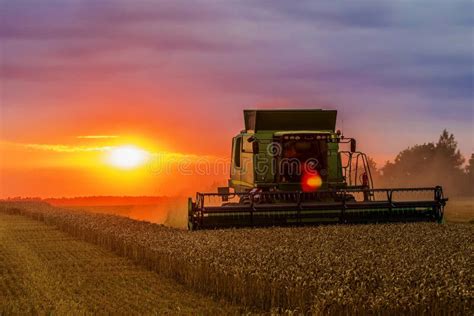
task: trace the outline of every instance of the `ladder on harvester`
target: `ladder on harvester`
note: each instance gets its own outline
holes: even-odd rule
[[[341,151],[341,158],[346,158],[346,164],[343,164],[342,168],[343,170],[343,175],[346,181],[347,186],[351,188],[358,189],[374,189],[373,180],[368,158],[366,154],[362,152]],[[374,192],[368,190],[364,195],[364,201],[374,201],[375,197]]]

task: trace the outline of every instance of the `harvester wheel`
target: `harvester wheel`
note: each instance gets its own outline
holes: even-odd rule
[[[439,224],[444,223],[444,207],[445,206],[441,205],[437,207],[436,206],[435,215],[438,222]]]
[[[197,229],[194,219],[194,210],[196,205],[192,200],[190,197],[188,200],[188,230],[192,231],[193,230]]]
[[[193,231],[194,230],[194,226],[193,223],[192,218],[188,218],[188,229],[189,231]]]
[[[354,196],[352,195],[347,195],[346,198],[346,202],[356,202],[356,200]]]
[[[239,204],[250,205],[251,203],[250,197],[248,196],[242,196],[239,200]]]

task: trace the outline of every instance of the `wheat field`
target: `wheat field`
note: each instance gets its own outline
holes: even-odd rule
[[[0,213],[0,315],[53,314],[153,314],[187,315],[192,314],[239,314],[240,310],[223,302],[216,302],[209,298],[189,290],[173,281],[137,265],[127,258],[120,257],[100,247],[75,239],[56,228],[23,216]]]
[[[51,224],[76,237],[99,245],[113,251],[199,292],[225,299],[231,303],[264,311],[319,314],[338,313],[364,314],[369,313],[466,313],[474,309],[474,226],[469,224],[446,224],[426,223],[282,228],[238,229],[190,232],[165,227],[161,225],[137,221],[117,216],[58,209],[42,203],[2,203],[1,208],[4,212],[25,215]]]

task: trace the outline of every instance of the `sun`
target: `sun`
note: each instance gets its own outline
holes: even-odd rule
[[[113,148],[110,152],[107,160],[109,164],[115,167],[123,169],[132,169],[140,166],[144,164],[147,160],[149,156],[148,152],[142,149],[130,145],[128,146],[122,146]]]

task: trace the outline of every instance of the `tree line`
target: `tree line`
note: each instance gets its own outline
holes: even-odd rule
[[[406,187],[429,186],[441,185],[446,193],[452,196],[469,195],[474,195],[474,153],[467,162],[458,148],[458,144],[453,134],[451,134],[446,130],[444,130],[437,141],[409,147],[398,154],[393,162],[387,161],[383,167],[378,168],[373,160],[369,158],[373,179],[376,187]]]

